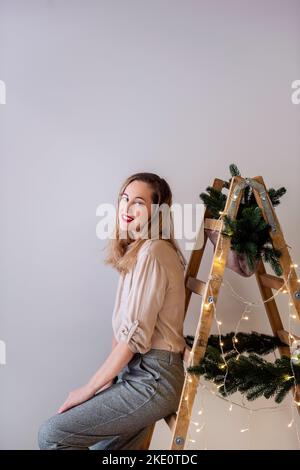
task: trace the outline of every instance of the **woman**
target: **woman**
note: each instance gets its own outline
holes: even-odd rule
[[[183,330],[185,295],[184,278],[185,259],[174,239],[173,221],[171,212],[172,198],[170,187],[166,181],[153,173],[137,173],[128,178],[122,186],[118,198],[118,208],[114,236],[109,243],[109,252],[105,262],[118,270],[120,276],[112,319],[113,334],[112,351],[99,369],[85,385],[71,392],[56,414],[47,420],[39,429],[38,441],[40,449],[138,449],[153,423],[177,410],[184,380],[183,352],[185,345]],[[168,231],[169,237],[164,236]]]

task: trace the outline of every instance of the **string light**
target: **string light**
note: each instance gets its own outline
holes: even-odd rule
[[[219,394],[218,399],[222,400],[228,403],[230,403],[230,407],[229,407],[228,411],[232,411],[231,405],[232,406],[233,405],[238,407],[244,410],[247,410],[252,412],[256,412],[265,411],[263,412],[269,411],[273,413],[277,411],[278,412],[282,412],[282,409],[285,409],[284,405],[271,406],[254,408],[250,408],[243,404],[238,403],[231,400],[230,399],[220,395]],[[215,391],[212,389],[205,386],[204,387],[205,391],[206,391],[212,395],[215,395]]]
[[[200,427],[200,423],[197,421],[191,421],[192,424],[196,426],[196,432],[199,433],[205,428],[205,422],[202,423]],[[203,394],[201,394],[201,403],[202,405],[198,412],[198,414],[200,417],[203,413],[203,408],[204,410],[203,403]],[[196,443],[196,440],[191,437],[188,429],[188,435],[187,442]],[[191,413],[191,411],[189,408],[188,410],[188,414],[190,417]],[[204,390],[204,384],[203,386],[200,382],[201,389]],[[207,440],[207,436],[205,436],[206,438],[206,442]]]
[[[204,423],[199,427],[201,428],[198,428],[197,427],[196,432],[201,432],[205,426],[205,423]]]
[[[288,428],[291,428],[293,426],[294,422],[294,418],[293,418],[288,425]]]
[[[293,361],[292,362],[292,358],[290,355],[290,364],[293,375],[292,378],[294,381],[294,385],[293,402],[295,403],[297,396],[296,397],[297,389],[297,384]],[[294,337],[291,333],[291,323],[290,319],[294,317],[291,313],[291,306],[289,301],[289,306],[288,327],[288,332],[290,339],[292,336],[294,341]],[[294,422],[294,407],[292,402],[291,405],[291,413],[292,419],[288,425],[289,429],[293,426]],[[300,449],[300,438],[298,426],[296,423],[295,429],[299,447]],[[288,279],[290,275],[292,270],[290,270]]]
[[[282,292],[283,293],[288,293],[288,290],[283,287],[287,286],[291,273],[291,269],[286,280],[279,290],[278,288],[276,293],[269,298],[258,303],[250,302],[235,292],[230,283],[226,281],[227,285],[231,288],[233,294],[241,300],[246,306],[245,311],[248,312],[250,307],[257,307],[270,301]],[[233,344],[238,342],[236,337],[237,331],[239,325],[237,325],[236,333],[235,334]],[[297,426],[296,429],[299,446],[300,448],[300,440]],[[245,315],[244,312],[241,319],[249,319],[248,315]],[[249,428],[243,428],[242,432],[246,432]],[[232,409],[232,403],[230,403],[229,411],[233,410]],[[288,303],[290,307],[294,304],[291,302]],[[236,358],[237,362],[239,359],[239,353]],[[295,402],[299,407],[300,402]],[[224,281],[222,279],[222,285],[224,285]],[[290,338],[295,338],[291,335],[290,333]],[[215,278],[211,275],[211,279]],[[216,392],[211,392],[214,394]],[[293,316],[296,318],[296,315]],[[291,377],[294,378],[294,376]]]
[[[290,271],[283,285],[278,289],[276,293],[269,298],[258,303],[250,302],[235,292],[231,285],[228,281],[225,281],[230,288],[234,296],[241,300],[246,306],[245,310],[240,320],[242,319],[249,320],[249,316],[244,314],[249,312],[251,307],[257,307],[266,303],[272,300],[281,293],[287,294],[290,291],[286,288],[288,283],[291,272]],[[279,406],[273,407],[267,407],[254,409],[250,409],[245,406],[233,402],[229,399],[219,395],[218,397],[230,403],[228,410],[230,413],[233,408],[233,404],[240,406],[244,409],[249,409],[250,411],[249,420],[252,411],[268,410],[269,411],[280,408]],[[222,346],[225,344],[220,340],[220,346],[224,363],[219,366],[222,369],[226,368],[227,364]],[[204,308],[208,310],[213,305],[215,315],[216,311],[213,295],[212,297],[212,303],[204,303]],[[217,390],[223,386],[225,394],[228,397],[226,390],[226,376],[228,372],[228,366],[224,379],[224,383],[217,386]],[[214,279],[221,280],[221,285],[224,286],[224,281],[221,276],[213,275],[209,279]],[[219,331],[219,337],[222,338],[219,327],[222,325],[222,321],[216,320]],[[239,430],[242,433],[249,431],[249,425]],[[233,344],[238,343],[238,339],[236,338],[237,330],[236,328],[236,333],[233,339]],[[295,375],[291,376],[286,376],[285,380],[295,379]],[[201,427],[196,429],[196,432],[199,432],[205,427],[205,422]],[[293,425],[294,421],[294,416],[288,426],[290,429]],[[221,261],[223,253],[223,248],[218,258],[219,261]],[[299,266],[295,263],[291,264],[291,268],[295,268]],[[235,348],[238,354],[236,359],[238,362],[240,356],[239,351]],[[203,409],[199,409],[198,415],[203,415]],[[294,336],[289,333],[289,338],[294,340]],[[210,394],[216,395],[215,391],[211,389]],[[219,211],[220,216],[224,215],[224,211]],[[238,196],[234,194],[232,198],[236,200]],[[297,406],[300,406],[300,402],[294,401]],[[289,317],[292,318],[298,318],[294,314]],[[289,307],[293,306],[293,302],[289,302]],[[195,439],[189,439],[189,441],[195,443]],[[221,248],[223,241],[223,237],[221,237]],[[300,283],[300,278],[298,278],[296,282]],[[299,437],[297,431],[298,442],[300,443]],[[218,233],[221,229],[217,229]],[[197,425],[200,423],[195,423],[193,424]],[[192,383],[192,380],[187,381]],[[204,385],[203,388],[207,389]]]

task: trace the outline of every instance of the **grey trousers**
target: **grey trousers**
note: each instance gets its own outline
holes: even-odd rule
[[[152,424],[168,415],[177,411],[184,381],[184,369],[182,353],[156,349],[152,349],[143,355],[138,352],[121,371],[116,378],[112,386],[98,393],[87,401],[64,412],[56,414],[44,422],[39,429],[38,436],[38,444],[40,449],[85,449],[97,450],[138,449]]]

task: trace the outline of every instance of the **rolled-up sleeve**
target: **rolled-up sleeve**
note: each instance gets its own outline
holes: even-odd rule
[[[154,330],[157,318],[164,302],[166,291],[168,287],[168,277],[165,269],[154,254],[149,253],[143,253],[137,261],[133,274],[131,287],[126,302],[125,309],[119,333],[119,341],[127,343],[132,352],[144,354],[151,349],[151,340]]]

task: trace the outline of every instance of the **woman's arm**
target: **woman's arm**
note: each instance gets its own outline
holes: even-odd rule
[[[123,342],[118,344],[116,341],[116,344],[108,357],[104,363],[92,377],[87,385],[90,387],[94,394],[104,385],[108,382],[114,379],[115,377],[132,358],[134,354],[129,348],[127,344]]]
[[[118,343],[116,339],[115,338],[114,334],[113,333],[112,342],[112,351]]]
[[[108,388],[114,383],[114,379],[111,380],[104,385],[104,386],[99,389],[99,392],[104,390],[104,389]],[[115,348],[118,343],[117,340],[116,340],[114,335],[113,334],[112,341],[112,351]]]
[[[73,391],[68,395],[67,399],[59,409],[58,412],[60,413],[66,410],[86,401],[95,395],[96,392],[109,382],[113,380],[114,378],[132,358],[134,354],[129,348],[127,344],[122,342],[116,344],[111,352],[103,364],[90,379],[87,384]]]

